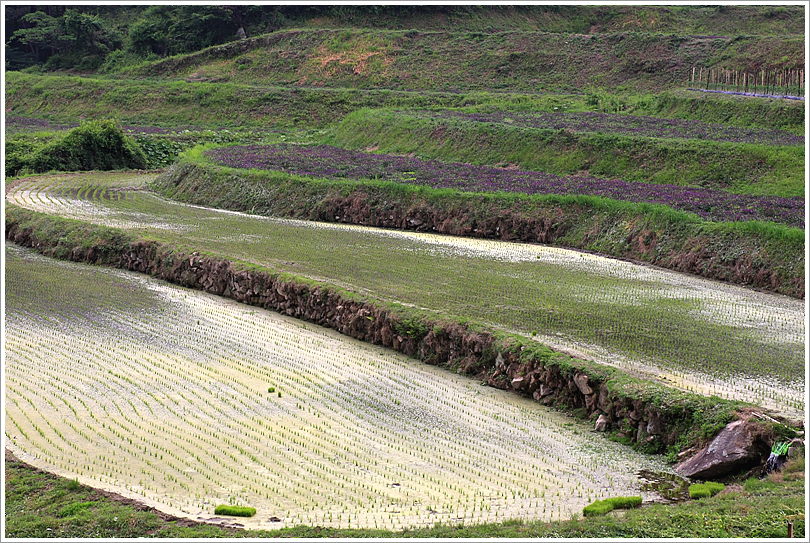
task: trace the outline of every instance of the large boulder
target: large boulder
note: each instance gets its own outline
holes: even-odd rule
[[[702,449],[695,455],[677,466],[675,471],[684,476],[705,479],[714,478],[755,465],[761,462],[763,452],[767,453],[769,447],[761,439],[757,426],[746,420],[741,419],[730,423],[712,440],[710,444]]]

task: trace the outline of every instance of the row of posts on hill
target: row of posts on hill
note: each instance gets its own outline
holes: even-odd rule
[[[740,70],[731,70],[723,68],[703,68],[693,67],[691,77],[691,88],[709,90],[734,91],[738,92],[770,95],[803,97],[805,92],[804,70],[762,70],[752,73]]]

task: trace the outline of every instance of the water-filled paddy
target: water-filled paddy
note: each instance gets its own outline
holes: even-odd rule
[[[400,528],[441,522],[485,522],[508,518],[545,519],[567,518],[595,499],[618,495],[656,496],[641,489],[640,470],[664,471],[659,459],[646,457],[592,433],[589,427],[533,402],[312,325],[130,273],[51,260],[6,244],[6,430],[10,446],[24,461],[82,482],[136,498],[169,512],[210,519],[217,504],[232,503],[257,507],[258,515],[243,522],[248,527],[276,527],[295,524]]]
[[[396,301],[536,337],[553,347],[627,369],[687,390],[745,400],[801,418],[805,391],[804,358],[804,301],[755,291],[669,271],[551,247],[382,230],[351,226],[272,219],[173,203],[142,191],[125,191],[123,198],[103,199],[96,187],[133,187],[148,180],[148,176],[92,175],[54,177],[42,176],[20,184],[7,195],[10,201],[38,210],[124,228],[178,245],[322,280],[386,302]],[[69,197],[78,191],[82,198]]]

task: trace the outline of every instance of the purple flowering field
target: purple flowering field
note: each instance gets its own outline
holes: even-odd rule
[[[722,142],[751,143],[770,145],[805,145],[804,137],[779,130],[762,130],[736,127],[715,123],[704,123],[699,121],[589,112],[573,113],[560,112],[550,113],[520,113],[506,112],[484,113],[464,113],[448,111],[437,112],[431,111],[406,111],[407,115],[430,118],[500,124],[517,127],[560,130],[565,129],[575,132],[594,133],[600,132],[633,137],[647,137],[671,139],[698,139]]]
[[[205,155],[216,163],[236,168],[285,171],[292,174],[331,179],[377,180],[440,188],[450,188],[468,192],[510,192],[527,194],[588,195],[623,201],[662,204],[678,210],[690,212],[710,221],[745,221],[754,220],[771,221],[804,229],[804,197],[792,197],[736,195],[724,191],[669,185],[628,182],[590,177],[569,176],[563,177],[541,172],[512,170],[380,154],[372,154],[329,146],[301,146],[279,144],[272,145],[233,146],[206,151]]]

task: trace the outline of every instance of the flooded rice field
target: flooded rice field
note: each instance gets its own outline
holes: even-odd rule
[[[510,519],[568,519],[597,498],[641,494],[647,501],[660,499],[641,474],[669,472],[662,462],[595,435],[588,426],[533,402],[400,355],[294,319],[122,271],[51,260],[6,243],[6,433],[9,446],[23,461],[87,484],[135,498],[165,511],[193,518],[211,519],[216,505],[229,503],[256,507],[257,516],[238,521],[251,529],[301,525],[401,528],[459,522],[466,524]]]
[[[143,190],[150,175],[84,174],[71,176],[40,176],[25,180],[7,191],[7,200],[27,208],[127,229],[139,234],[334,284],[381,300],[425,308],[528,336],[559,350],[621,368],[638,375],[698,393],[748,401],[793,417],[804,418],[805,376],[805,302],[652,267],[554,247],[263,217],[169,202]],[[122,197],[104,197],[117,190]]]

